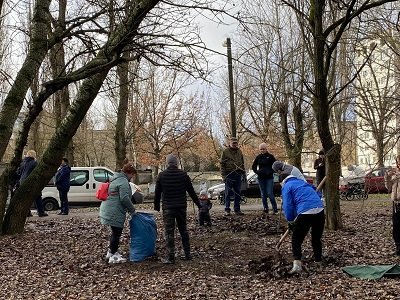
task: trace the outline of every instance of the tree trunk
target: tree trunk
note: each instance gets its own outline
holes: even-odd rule
[[[22,66],[18,73],[14,82],[9,91],[7,96],[4,101],[0,113],[0,160],[3,157],[7,147],[16,121],[23,104],[26,94],[40,67],[47,53],[47,32],[50,0],[37,0],[31,26],[32,35],[29,45],[29,50]],[[0,193],[0,215],[2,221],[7,198],[7,193]],[[8,189],[8,176],[4,175],[5,177],[0,180],[0,184],[6,184],[0,189]],[[18,150],[17,146],[15,151],[21,155],[14,160],[14,162],[20,162],[22,154],[23,147]],[[6,171],[12,173],[12,169]]]
[[[342,228],[342,223],[340,207],[339,194],[338,188],[339,184],[339,177],[341,170],[340,158],[341,148],[340,144],[336,144],[325,154],[326,165],[326,169],[327,179],[324,188],[325,199],[326,205],[326,225],[328,229],[336,230]]]
[[[289,132],[288,118],[289,112],[289,101],[285,101],[280,104],[279,108],[279,112],[280,122],[282,130],[281,131],[287,155],[289,159],[289,163],[297,167],[302,171],[301,162],[301,155],[303,146],[304,138],[304,133],[303,118],[302,114],[301,109],[293,108],[293,116],[295,124],[295,135],[293,143],[291,137],[294,135]]]
[[[3,221],[6,205],[8,195],[9,177],[9,171],[7,167],[4,171],[0,176],[0,228],[1,228]]]
[[[117,118],[115,128],[115,145],[116,165],[116,169],[121,169],[127,153],[127,148],[126,131],[126,120],[128,108],[129,97],[128,74],[128,69],[129,67],[128,62],[124,62],[117,66],[117,72],[119,79],[120,88],[119,89],[119,101],[117,114]],[[127,52],[123,54],[124,59],[129,57],[129,53]]]
[[[52,138],[42,158],[36,167],[16,192],[9,205],[3,224],[3,233],[8,234],[22,233],[23,231],[26,218],[26,212],[31,205],[34,199],[40,195],[43,188],[55,173],[59,164],[70,141],[86,114],[103,83],[108,73],[109,69],[107,69],[102,72],[87,79],[83,82],[73,106],[71,108],[71,112],[64,120],[62,124]]]
[[[329,68],[329,63],[324,62],[328,59],[325,52],[326,38],[323,32],[324,1],[320,0],[313,0],[315,29],[314,40],[314,72],[315,82],[313,102],[313,107],[316,120],[318,133],[323,147],[326,153],[327,168],[326,173],[328,178],[325,187],[325,192],[327,196],[327,204],[326,208],[327,222],[327,227],[334,230],[341,229],[342,223],[340,209],[340,202],[338,192],[338,186],[341,166],[340,153],[341,149],[340,145],[335,145],[329,127],[329,108],[327,86],[327,76]]]
[[[64,45],[62,42],[58,42],[50,51],[50,61],[52,72],[53,79],[64,76],[66,75],[65,68],[66,68],[65,61],[65,52]],[[65,116],[70,106],[70,99],[68,86],[66,86],[54,94],[54,107],[56,119],[56,129],[60,126],[62,120]],[[67,0],[59,0],[59,10],[57,26],[62,30],[65,28],[65,23]],[[74,164],[73,140],[71,140],[67,148],[65,155],[68,159],[71,166]]]
[[[0,159],[3,157],[11,136],[15,122],[22,107],[25,96],[47,53],[48,47],[47,39],[49,15],[49,7],[51,0],[37,0],[32,21],[32,36],[29,45],[29,51],[25,60],[8,94],[3,103],[2,109],[0,112]]]

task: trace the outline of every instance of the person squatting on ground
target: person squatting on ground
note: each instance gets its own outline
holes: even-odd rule
[[[68,164],[68,159],[63,157],[60,167],[59,167],[55,176],[55,182],[58,192],[59,190],[59,194],[61,205],[61,209],[60,213],[57,214],[59,215],[68,215],[69,211],[68,194],[70,187],[70,177],[71,169],[69,165]]]
[[[272,169],[277,173],[282,176],[285,175],[291,175],[295,177],[304,181],[306,181],[305,177],[304,176],[300,170],[296,167],[288,164],[286,164],[280,161],[275,161],[272,166]]]
[[[237,138],[233,137],[230,139],[230,143],[227,148],[223,150],[220,161],[220,165],[221,175],[225,184],[225,214],[229,216],[231,211],[230,204],[232,198],[234,202],[234,210],[235,214],[240,215],[244,215],[241,211],[240,205],[241,195],[241,186],[242,180],[246,175],[244,167],[244,160],[243,155],[241,151],[238,146],[238,142]]]
[[[268,152],[266,143],[260,143],[259,148],[260,154],[256,156],[253,162],[252,166],[252,170],[257,174],[261,195],[263,206],[264,213],[268,214],[269,210],[267,198],[269,198],[271,203],[274,214],[278,212],[277,204],[275,199],[273,190],[274,182],[273,172],[272,166],[276,159],[272,154]]]
[[[133,165],[131,163],[127,163],[122,167],[121,172],[116,172],[111,179],[110,182],[107,199],[101,203],[99,213],[101,224],[111,226],[111,236],[108,250],[106,256],[106,258],[110,264],[115,263],[122,263],[127,261],[118,251],[118,249],[126,217],[126,211],[131,215],[135,214],[135,209],[131,201],[132,193],[131,188],[129,183],[137,172]]]
[[[318,158],[314,161],[314,168],[316,171],[316,180],[317,186],[319,185],[322,180],[325,176],[326,172],[325,167],[325,154],[323,150],[320,150],[318,154]]]
[[[322,261],[322,244],[321,240],[324,228],[325,217],[323,204],[321,200],[321,196],[314,186],[306,182],[291,175],[284,174],[282,177],[282,197],[284,214],[291,230],[292,228],[292,253],[294,258],[293,267],[289,272],[289,274],[301,273],[302,269],[301,261],[302,257],[302,244],[311,227],[311,242],[313,250],[315,263]]]
[[[201,190],[199,198],[200,202],[199,215],[199,225],[201,226],[205,225],[207,226],[211,226],[211,222],[210,209],[212,208],[212,204],[205,190]]]
[[[394,242],[395,242],[396,250],[395,254],[400,257],[400,154],[396,158],[396,167],[390,169],[386,171],[384,178],[385,182],[385,186],[387,187],[389,193],[391,193],[391,199],[393,202],[393,213],[392,217],[393,227],[393,233],[392,231]]]
[[[18,186],[22,185],[22,184],[31,173],[36,166],[37,165],[36,156],[36,152],[33,150],[28,150],[17,171],[17,173],[19,177]],[[39,217],[45,217],[49,215],[45,212],[41,196],[40,194],[35,200],[36,207],[37,211]],[[29,211],[28,216],[32,216],[32,215],[29,209]]]
[[[195,192],[190,178],[185,171],[178,169],[178,158],[172,154],[166,156],[166,162],[167,168],[158,175],[155,188],[154,210],[160,211],[160,203],[162,200],[162,212],[167,250],[167,257],[161,261],[165,264],[171,264],[175,263],[175,242],[174,238],[175,230],[175,222],[176,222],[181,238],[184,252],[184,256],[181,257],[182,260],[191,260],[192,258],[190,248],[189,234],[187,227],[187,200],[186,191],[200,210],[200,204],[198,196]]]

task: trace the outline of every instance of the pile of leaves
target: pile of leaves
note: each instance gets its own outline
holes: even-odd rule
[[[12,236],[1,236],[0,269],[0,294],[2,299],[379,299],[399,299],[398,278],[384,278],[378,281],[370,281],[351,278],[340,270],[345,266],[359,264],[387,264],[400,263],[400,259],[394,255],[394,247],[391,235],[391,202],[383,198],[371,199],[364,201],[342,202],[343,230],[324,232],[324,264],[318,265],[312,261],[312,250],[308,236],[303,246],[303,260],[304,272],[298,276],[289,276],[287,272],[292,264],[290,238],[283,243],[279,252],[274,248],[286,228],[284,218],[279,215],[262,215],[261,205],[243,205],[244,216],[224,216],[222,207],[216,204],[212,211],[213,226],[200,228],[197,224],[197,217],[192,210],[188,209],[188,225],[194,259],[190,261],[181,261],[178,257],[175,265],[164,265],[159,261],[165,254],[161,215],[156,216],[158,228],[157,255],[143,262],[109,265],[104,258],[110,235],[110,228],[100,225],[97,216],[97,209],[74,209],[69,217],[57,217],[55,212],[46,218],[28,218],[25,234]],[[125,227],[121,241],[121,249],[127,257],[129,249],[129,229]],[[181,254],[181,243],[178,232],[176,238],[177,255]]]

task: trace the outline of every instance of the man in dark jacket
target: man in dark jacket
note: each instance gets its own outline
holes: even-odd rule
[[[60,167],[59,167],[55,176],[55,182],[58,192],[59,190],[59,194],[61,205],[61,209],[60,213],[57,214],[59,215],[68,215],[69,211],[68,194],[68,192],[70,188],[70,177],[71,169],[69,165],[68,164],[68,159],[63,157]]]
[[[314,161],[314,168],[316,171],[316,175],[317,187],[319,184],[325,176],[325,154],[323,150],[320,150],[318,154],[318,158]]]
[[[36,158],[36,152],[33,150],[28,150],[17,171],[17,173],[19,177],[19,185],[21,185],[26,179],[37,165]],[[49,215],[45,213],[41,195],[39,197],[35,199],[36,209],[37,207],[37,212],[39,217],[44,217]],[[28,216],[31,216],[30,210]]]
[[[270,199],[274,214],[278,212],[277,204],[274,195],[273,191],[274,181],[272,165],[276,160],[272,154],[268,152],[266,143],[260,143],[259,148],[260,154],[256,156],[256,157],[252,165],[252,170],[257,174],[262,200],[264,212],[268,214],[269,211],[267,199],[268,198]]]
[[[178,158],[172,154],[168,154],[166,158],[167,169],[159,174],[156,182],[154,204],[154,208],[156,211],[160,211],[160,203],[162,198],[163,218],[168,257],[162,261],[166,264],[171,264],[175,263],[175,245],[174,241],[175,225],[175,221],[176,221],[181,238],[184,252],[183,260],[191,260],[189,236],[187,228],[187,200],[186,193],[187,191],[195,204],[200,208],[200,203],[197,195],[194,190],[193,186],[189,177],[185,171],[178,169]]]
[[[222,153],[220,161],[220,165],[221,175],[225,184],[225,214],[230,216],[230,203],[232,198],[234,202],[234,210],[235,214],[239,215],[243,215],[240,208],[241,192],[241,183],[243,178],[246,174],[244,167],[244,160],[243,155],[241,151],[238,146],[238,142],[237,138],[233,137],[230,140],[230,145]]]

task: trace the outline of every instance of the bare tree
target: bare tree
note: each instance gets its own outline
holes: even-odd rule
[[[187,87],[190,82],[188,76],[181,74],[176,71],[163,70],[149,65],[146,72],[143,72],[144,66],[143,64],[139,76],[147,79],[142,84],[137,86],[136,102],[136,106],[139,111],[138,116],[143,116],[141,129],[138,133],[140,143],[138,144],[140,151],[149,153],[152,157],[154,162],[157,166],[161,163],[163,156],[172,151],[178,152],[185,148],[190,140],[197,135],[201,117],[201,100],[194,95],[186,99],[182,91]],[[154,174],[158,173],[157,167]]]
[[[38,196],[45,185],[53,175],[63,155],[66,148],[86,114],[103,83],[110,69],[114,64],[110,63],[118,58],[126,46],[134,36],[130,33],[136,31],[145,17],[159,1],[143,1],[141,6],[127,7],[127,15],[124,21],[118,27],[104,46],[103,50],[98,53],[92,63],[102,63],[103,67],[101,71],[97,74],[85,79],[81,86],[77,97],[69,112],[53,137],[48,147],[38,165],[27,179],[21,186],[11,200],[2,225],[3,233],[19,233],[23,231],[26,215],[25,213],[31,204],[34,198]]]
[[[359,148],[364,149],[371,149],[376,154],[376,158],[372,157],[365,157],[365,163],[370,165],[371,168],[378,166],[383,168],[385,155],[396,145],[399,137],[396,121],[400,108],[400,104],[397,100],[399,94],[398,83],[395,79],[395,61],[399,59],[386,45],[382,39],[366,41],[363,47],[358,48],[359,59],[363,61],[367,60],[367,63],[357,77],[356,86],[358,96],[356,109],[358,121],[358,127],[364,132],[359,141],[361,144]],[[363,156],[361,152],[358,156]],[[373,51],[371,55],[368,52]]]
[[[343,35],[350,23],[354,21],[366,11],[389,2],[394,2],[394,0],[364,1],[359,1],[353,0],[349,1],[333,2],[322,0],[311,0],[309,5],[301,1],[281,1],[296,11],[300,21],[307,32],[311,33],[309,43],[311,46],[309,51],[313,66],[314,83],[311,87],[313,95],[312,102],[319,136],[326,153],[327,168],[326,197],[327,227],[331,229],[340,229],[342,225],[338,192],[339,176],[341,172],[340,158],[341,148],[340,144],[336,143],[332,135],[329,123],[331,112],[331,104],[337,94],[330,95],[328,76],[332,66],[333,55],[336,50]],[[338,12],[333,15],[333,11]]]
[[[262,4],[262,0],[244,4],[247,18],[253,21],[246,24],[240,35],[240,46],[241,52],[238,65],[240,81],[238,95],[246,111],[241,124],[247,132],[265,142],[272,142],[274,137],[280,136],[290,162],[301,169],[301,157],[304,139],[304,132],[311,123],[306,121],[310,116],[307,112],[310,105],[310,93],[305,89],[310,67],[305,52],[305,46],[301,38],[295,15],[290,9],[283,7],[276,1],[270,1],[268,8]]]

